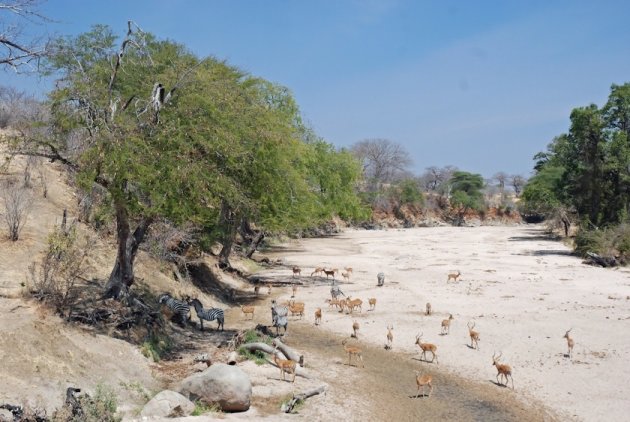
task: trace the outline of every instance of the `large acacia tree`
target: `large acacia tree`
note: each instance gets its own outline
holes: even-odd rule
[[[259,229],[276,230],[315,224],[322,215],[316,192],[306,175],[312,149],[301,141],[302,129],[298,109],[287,89],[247,74],[214,58],[199,59],[177,43],[158,40],[129,22],[127,34],[120,40],[108,27],[99,26],[77,37],[60,40],[48,64],[49,72],[58,78],[56,88],[50,93],[51,131],[46,136],[32,137],[23,152],[61,161],[74,171],[81,186],[87,190],[96,186],[103,191],[116,222],[118,248],[116,261],[106,286],[107,296],[118,297],[133,284],[135,256],[151,225],[161,217],[178,224],[185,222],[204,228],[223,243],[222,262],[228,265],[229,250],[239,228],[253,221]]]
[[[450,203],[455,213],[455,221],[456,225],[462,225],[466,214],[471,210],[481,211],[484,207],[484,200],[482,190],[484,186],[484,181],[482,175],[461,171],[455,171],[449,181],[451,188],[451,192]]]

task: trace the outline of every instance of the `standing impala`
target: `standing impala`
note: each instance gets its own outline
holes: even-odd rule
[[[574,342],[573,338],[570,337],[569,334],[572,329],[572,327],[570,330],[566,331],[565,335],[562,337],[567,339],[568,353],[568,357],[571,358],[572,358],[572,351],[574,346]]]
[[[503,385],[500,381],[499,375],[501,378],[505,377],[505,386],[508,387],[508,376],[512,381],[512,387],[514,390],[514,384],[512,376],[512,370],[510,365],[504,364],[499,363],[499,359],[501,358],[502,354],[501,352],[499,356],[496,356],[495,358],[496,352],[493,355],[493,366],[495,366],[498,372],[497,375],[497,380],[498,384]]]
[[[433,344],[429,343],[425,343],[421,342],[422,337],[423,333],[416,335],[416,340],[415,344],[419,346],[422,351],[421,357],[424,361],[428,361],[426,359],[426,352],[429,351],[432,353],[432,358],[431,363],[435,359],[437,364],[439,364],[439,362],[436,351],[437,351],[437,346]]]
[[[475,326],[475,323],[473,322],[471,327],[470,322],[467,325],[469,330],[469,334],[471,341],[471,348],[479,350],[479,344],[478,346],[479,336],[479,332],[473,330]]]
[[[393,325],[388,325],[387,328],[388,332],[387,333],[387,348],[390,349],[393,347],[393,335],[392,331],[393,329]]]

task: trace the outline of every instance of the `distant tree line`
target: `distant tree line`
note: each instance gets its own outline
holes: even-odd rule
[[[504,212],[508,213],[517,210],[512,197],[519,195],[526,180],[522,175],[509,175],[504,172],[498,172],[491,180],[484,180],[481,175],[459,170],[456,166],[430,167],[421,175],[414,175],[410,170],[412,162],[409,154],[404,147],[388,139],[377,138],[359,141],[350,147],[350,151],[361,164],[363,171],[363,179],[359,187],[359,192],[363,201],[371,207],[373,211],[399,214],[402,206],[417,211],[430,210],[446,220],[458,225],[464,224],[467,213],[474,212],[482,215],[489,206]]]

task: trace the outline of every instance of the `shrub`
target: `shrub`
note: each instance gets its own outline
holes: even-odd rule
[[[215,413],[221,413],[221,409],[220,405],[216,403],[211,405],[205,403],[198,400],[195,403],[195,407],[190,416],[199,416],[210,412]]]
[[[622,224],[602,229],[590,230],[581,230],[576,237],[576,251],[582,256],[586,256],[586,252],[592,252],[605,257],[614,257],[618,259],[620,263],[625,264],[630,260],[630,224],[624,223]]]
[[[93,240],[88,236],[79,237],[75,223],[66,229],[63,224],[54,228],[48,238],[48,247],[46,253],[38,264],[34,262],[29,266],[29,282],[31,290],[34,296],[54,307],[61,315],[76,301],[78,293],[75,287],[77,283],[86,273],[89,269],[86,260],[93,246]]]
[[[407,205],[405,204],[422,206],[424,203],[424,197],[421,190],[418,182],[412,179],[405,179],[400,182],[398,186],[395,190],[399,196],[398,200],[401,205]]]
[[[79,399],[84,412],[81,422],[119,422],[123,418],[116,416],[117,406],[117,398],[113,389],[105,385],[99,384],[97,386],[93,397],[83,396]]]
[[[251,352],[241,347],[238,351],[240,355],[250,360],[252,360],[258,365],[262,365],[267,363],[265,353],[259,350]],[[261,337],[257,331],[253,330],[248,330],[244,334],[242,343],[262,342],[268,344],[272,343],[268,337]]]
[[[51,418],[52,422],[119,422],[123,418],[116,415],[117,407],[117,398],[113,388],[103,384],[97,384],[93,397],[86,395],[79,396],[78,400],[82,413],[75,415],[72,414],[72,409],[67,405],[56,411]]]
[[[169,353],[173,348],[173,343],[171,338],[165,335],[160,335],[156,333],[152,333],[148,338],[141,346],[141,352],[145,357],[150,358],[155,362],[159,362],[163,356]]]
[[[32,194],[30,190],[23,186],[15,180],[6,180],[0,188],[0,195],[4,203],[4,218],[8,228],[10,240],[15,241],[19,240],[19,235],[26,222],[32,206],[33,200]]]

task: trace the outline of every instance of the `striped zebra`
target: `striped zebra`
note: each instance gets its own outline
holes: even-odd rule
[[[288,307],[284,306],[278,306],[275,300],[273,300],[271,309],[272,311],[272,325],[276,327],[276,332],[278,336],[279,332],[279,327],[283,327],[286,335],[288,323]]]
[[[186,302],[177,300],[175,299],[167,293],[166,293],[159,296],[158,302],[167,306],[173,313],[179,317],[182,326],[185,326],[187,321],[190,320],[190,306]]]
[[[339,286],[336,285],[335,280],[333,280],[330,291],[332,299],[336,299],[340,296],[342,295],[345,296],[345,294],[340,290]]]
[[[189,300],[188,304],[194,307],[200,322],[201,329],[203,332],[203,320],[212,321],[216,319],[218,324],[217,331],[220,327],[223,332],[224,326],[224,310],[217,308],[204,309],[202,304],[197,298]]]

